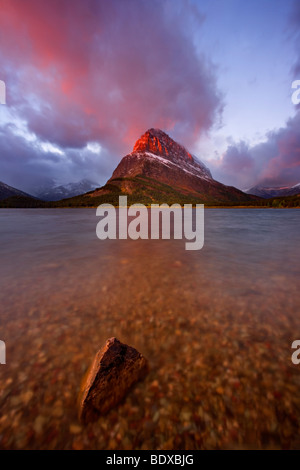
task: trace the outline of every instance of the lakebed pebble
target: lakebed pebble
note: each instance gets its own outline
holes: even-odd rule
[[[46,269],[37,261],[27,268],[27,276],[8,276],[1,289],[1,326],[7,346],[7,364],[1,368],[0,411],[0,448],[5,449],[157,449],[292,448],[299,442],[300,398],[299,390],[300,382],[299,368],[290,362],[291,344],[299,330],[299,298],[297,284],[292,278],[272,279],[273,266],[261,267],[260,274],[243,273],[236,266],[224,278],[213,265],[206,264],[204,272],[198,258],[178,249],[178,257],[157,245],[145,250],[145,244],[131,244],[123,252],[119,245],[111,244],[116,253],[94,259],[73,259],[56,270]],[[113,335],[140,351],[149,359],[151,368],[144,382],[138,383],[122,403],[96,422],[81,426],[77,419],[76,401],[82,377],[99,346]]]

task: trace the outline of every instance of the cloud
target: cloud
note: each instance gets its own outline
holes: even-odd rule
[[[204,18],[200,15],[195,15],[195,7],[187,0],[183,1],[109,0],[52,0],[48,2],[37,0],[2,0],[0,20],[0,56],[7,88],[7,101],[15,116],[25,121],[29,132],[34,134],[39,139],[64,149],[72,160],[90,142],[98,142],[113,159],[111,169],[115,166],[116,160],[131,150],[136,139],[148,128],[160,127],[187,145],[192,145],[219,117],[222,111],[222,99],[216,85],[216,70],[207,57],[199,55],[194,44],[194,31],[200,29]]]
[[[288,120],[285,127],[268,133],[265,142],[252,146],[244,142],[236,143],[231,144],[220,158],[212,161],[212,172],[215,178],[220,180],[226,184],[234,185],[242,189],[246,189],[257,184],[265,186],[280,186],[296,184],[300,182],[300,111],[298,111],[294,117]]]
[[[300,183],[300,104],[295,106],[295,115],[289,119],[284,127],[272,131],[267,134],[264,142],[257,145],[251,146],[246,142],[231,143],[223,154],[219,157],[209,162],[212,170],[213,176],[226,184],[237,186],[241,189],[247,189],[254,185],[271,186],[286,186]],[[292,39],[296,50],[296,58],[291,70],[291,84],[294,79],[300,80],[300,2],[295,0],[288,25],[290,39]]]
[[[20,128],[8,123],[0,129],[1,180],[6,183],[21,189],[29,193],[33,193],[40,187],[51,185],[53,180],[62,183],[70,181],[79,181],[86,178],[94,182],[99,183],[99,173],[106,179],[110,177],[111,171],[107,152],[92,142],[79,151],[76,149],[63,149],[47,142],[42,141],[31,134],[25,129],[20,132]]]

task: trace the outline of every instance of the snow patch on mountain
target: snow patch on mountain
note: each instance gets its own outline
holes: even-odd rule
[[[34,193],[36,197],[46,201],[57,201],[63,199],[69,198],[83,194],[93,190],[101,185],[86,179],[82,180],[74,183],[70,183],[62,185],[57,183],[53,181],[51,185],[46,185],[48,186],[38,188]]]
[[[165,158],[161,156],[156,155],[149,152],[145,152],[142,154],[138,154],[139,159],[140,158],[145,158],[145,155],[150,158],[158,160],[165,165],[169,167],[174,166],[194,176],[200,177],[206,179],[211,179],[211,176],[204,170],[206,170],[210,171],[203,165],[203,167],[194,162],[194,164],[190,164],[187,162],[185,162],[180,165]]]

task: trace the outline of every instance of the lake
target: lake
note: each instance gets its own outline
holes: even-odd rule
[[[0,365],[0,449],[153,449],[300,448],[300,367],[291,362],[291,343],[300,337],[300,209],[205,209],[205,246],[199,251],[185,251],[185,240],[99,240],[96,236],[96,209],[2,209],[0,213],[0,339],[6,343],[6,365]],[[147,377],[130,392],[122,404],[95,423],[82,426],[78,422],[76,404],[81,379],[97,351],[107,339],[114,336],[139,350],[149,361],[151,369]]]

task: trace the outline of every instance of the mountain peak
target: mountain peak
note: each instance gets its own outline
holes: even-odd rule
[[[193,163],[193,158],[191,154],[181,145],[176,142],[160,129],[151,128],[144,133],[136,142],[133,148],[133,152],[147,152],[164,157],[170,160],[176,160],[178,156],[187,160]]]
[[[112,178],[131,177],[134,175],[146,173],[152,174],[155,166],[155,174],[164,171],[170,174],[174,171],[183,173],[187,173],[199,178],[213,179],[210,171],[203,163],[195,158],[180,144],[176,142],[160,129],[151,128],[144,133],[136,142],[131,153],[124,157],[114,172]],[[151,166],[152,170],[148,170]]]
[[[156,203],[163,202],[198,201],[214,203],[223,202],[235,202],[256,200],[256,196],[250,196],[235,188],[226,186],[214,180],[207,166],[191,154],[180,144],[176,142],[160,129],[150,128],[136,141],[132,152],[124,156],[120,162],[105,186],[94,191],[91,196],[106,196],[113,199],[118,194],[128,194],[138,202],[143,201]]]
[[[19,190],[0,181],[0,200],[7,199],[5,198],[17,196],[28,197],[34,197],[29,194]]]

